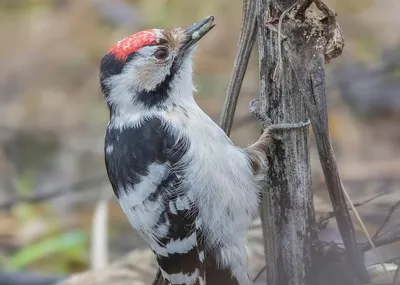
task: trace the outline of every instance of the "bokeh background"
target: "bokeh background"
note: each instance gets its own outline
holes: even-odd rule
[[[105,174],[103,142],[108,112],[98,85],[99,60],[117,40],[142,29],[156,27],[172,27],[190,24],[212,13],[216,18],[216,28],[202,40],[195,58],[195,80],[198,87],[197,102],[214,120],[218,122],[236,51],[240,27],[242,2],[238,0],[214,0],[192,1],[164,0],[0,0],[0,271],[30,271],[62,276],[89,269],[92,219],[95,206],[100,199],[109,200],[108,224],[109,260],[116,260],[132,250],[145,247],[143,243],[131,229],[115,200]],[[376,200],[358,208],[372,235],[382,223],[388,211],[400,198],[400,2],[396,0],[329,0],[327,4],[338,13],[338,20],[344,33],[345,47],[343,55],[326,67],[329,105],[330,130],[343,180],[354,201],[359,202],[382,193]],[[255,48],[243,85],[232,136],[233,141],[244,147],[258,138],[260,125],[249,117],[248,105],[250,100],[258,96],[258,60]],[[318,216],[330,210],[330,204],[316,154],[314,142],[310,138],[314,197]],[[333,219],[321,234],[321,239],[341,242]],[[385,228],[388,235],[396,233],[400,218],[400,211],[395,212]],[[400,256],[400,248],[397,243],[380,250],[385,258]],[[16,203],[21,196],[38,196],[36,203]],[[260,264],[254,267],[262,268],[262,250],[254,250],[253,254]],[[374,254],[366,253],[366,264],[377,262]],[[253,236],[254,243],[260,244],[259,230]],[[50,199],[41,199],[55,192],[59,193]],[[360,243],[366,238],[360,233]]]

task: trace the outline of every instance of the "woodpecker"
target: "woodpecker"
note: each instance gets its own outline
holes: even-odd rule
[[[252,219],[256,216],[267,151],[270,141],[270,132],[265,130],[257,142],[245,148],[236,147],[222,129],[208,117],[195,102],[193,94],[195,90],[192,78],[192,56],[198,41],[214,27],[214,17],[210,16],[188,27],[171,29],[151,29],[138,32],[118,42],[102,57],[100,65],[100,79],[101,89],[110,112],[110,118],[105,135],[105,165],[114,193],[133,228],[139,232],[155,254],[165,284],[208,285],[247,285],[252,283],[247,269],[246,234]]]

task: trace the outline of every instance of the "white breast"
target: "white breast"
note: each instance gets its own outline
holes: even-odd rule
[[[188,164],[185,175],[188,179],[184,182],[194,191],[194,195],[200,206],[200,216],[203,222],[205,232],[209,239],[215,243],[223,243],[236,242],[240,232],[246,233],[253,217],[257,212],[259,187],[253,176],[250,164],[245,154],[240,148],[236,147],[220,128],[195,104],[185,106],[189,119],[182,113],[169,112],[165,117],[173,127],[176,132],[185,134],[190,139],[190,147],[188,153],[184,158]]]

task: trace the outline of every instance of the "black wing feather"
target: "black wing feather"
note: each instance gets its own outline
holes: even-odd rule
[[[194,202],[187,199],[189,207],[185,209],[177,209],[171,211],[170,204],[176,205],[177,199],[183,199],[190,189],[185,189],[180,185],[184,176],[184,171],[176,166],[186,153],[189,142],[183,138],[178,139],[171,133],[166,130],[159,118],[153,118],[141,124],[139,128],[115,129],[111,128],[107,130],[105,142],[105,159],[108,176],[116,197],[120,199],[123,191],[131,191],[141,182],[143,178],[149,175],[149,166],[155,163],[168,165],[168,170],[154,191],[148,196],[146,201],[161,201],[161,213],[151,226],[150,232],[162,226],[168,225],[168,232],[161,238],[155,239],[159,247],[165,247],[169,242],[183,241],[194,233],[197,237],[197,245],[186,252],[170,253],[166,256],[156,252],[158,264],[166,274],[191,274],[198,268],[200,276],[204,281],[204,267],[200,255],[203,250],[200,228],[196,228],[196,221],[198,214],[198,209]],[[200,284],[199,279],[192,284]],[[111,147],[113,151],[106,151]]]

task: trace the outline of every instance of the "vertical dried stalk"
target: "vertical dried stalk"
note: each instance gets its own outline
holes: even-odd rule
[[[284,132],[283,139],[276,142],[274,152],[269,162],[268,179],[266,183],[266,190],[262,197],[261,216],[263,223],[263,231],[265,242],[265,251],[267,271],[267,284],[294,284],[299,285],[308,283],[311,278],[311,248],[315,240],[315,220],[311,186],[310,164],[307,128]],[[274,9],[281,6],[281,2],[285,2],[286,6],[291,6],[296,1],[257,0],[260,77],[260,96],[267,115],[271,118],[273,123],[290,123],[306,121],[306,113],[298,84],[285,55],[281,57],[279,76],[282,80],[273,80],[279,56],[278,38],[277,33],[266,27],[266,21],[282,12]],[[272,11],[276,11],[276,15],[271,15]]]

